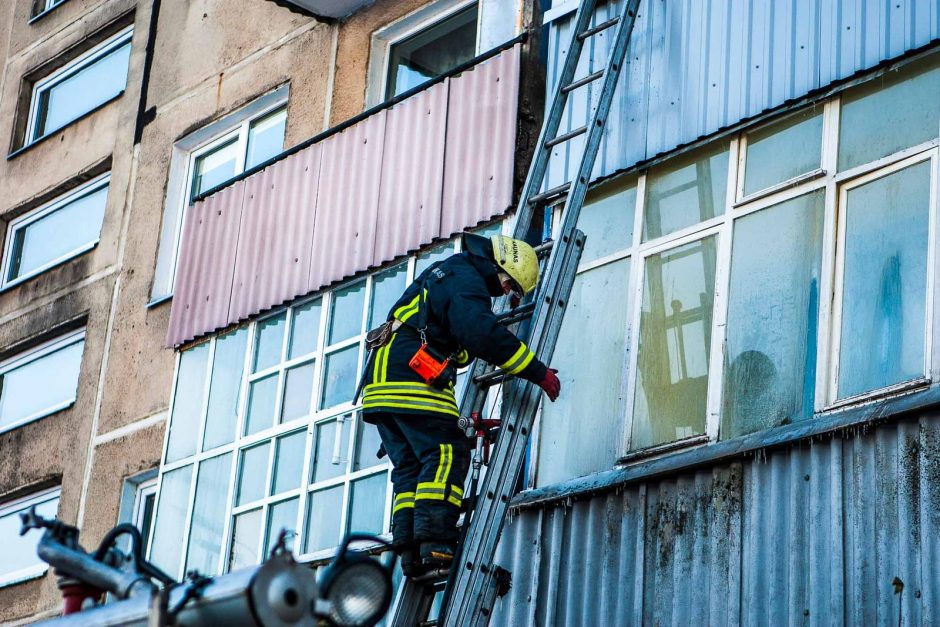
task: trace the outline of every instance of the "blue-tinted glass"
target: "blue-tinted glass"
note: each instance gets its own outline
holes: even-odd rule
[[[195,454],[197,436],[202,417],[203,401],[205,397],[205,379],[207,375],[209,344],[204,343],[182,353],[177,374],[176,390],[170,425],[169,441],[167,445],[166,462],[171,462]]]
[[[333,547],[339,543],[343,508],[343,485],[310,493],[308,501],[307,522],[305,535],[304,552],[313,552]]]
[[[244,432],[246,436],[270,427],[274,424],[274,416],[278,377],[277,373],[253,382],[249,385],[248,396],[249,394]]]
[[[375,276],[373,281],[372,298],[369,316],[368,328],[373,328],[384,322],[391,308],[404,291],[406,286],[406,264],[400,264]]]
[[[723,214],[725,209],[729,157],[726,144],[721,144],[706,151],[677,158],[653,170],[648,177],[646,195],[643,236],[644,241],[660,237]]]
[[[227,143],[197,157],[194,163],[193,179],[190,198],[193,198],[224,183],[235,176],[238,156],[238,146],[237,139],[233,139]]]
[[[225,519],[220,513],[225,510],[230,476],[232,453],[226,454],[203,461],[199,466],[185,571],[196,570],[203,574],[213,575],[218,573]]]
[[[357,335],[361,332],[363,310],[365,295],[365,281],[361,281],[352,285],[334,292],[331,310],[328,337],[328,343],[333,344]]]
[[[84,341],[82,340],[8,371],[0,376],[0,429],[7,426],[67,404],[76,398]]]
[[[289,550],[293,548],[294,538],[297,534],[296,524],[299,498],[294,498],[289,500],[276,503],[269,508],[269,515],[268,526],[266,535],[265,554],[269,554],[277,541],[278,537],[282,530],[287,531],[286,545]]]
[[[775,125],[750,133],[747,140],[747,154],[744,187],[744,195],[748,195],[808,172],[820,167],[823,118],[821,110],[812,109]]]
[[[285,375],[284,395],[281,408],[281,417],[280,422],[286,422],[309,414],[311,410],[310,406],[314,376],[314,362],[288,369]]]
[[[359,344],[354,345],[326,356],[320,407],[324,409],[352,400],[358,380],[357,361],[359,349]]]
[[[252,371],[256,372],[278,364],[281,360],[284,335],[286,324],[286,312],[266,319],[258,323],[257,327]]]
[[[386,502],[387,476],[385,472],[352,482],[352,488],[348,532],[359,532],[376,534],[384,532],[384,517]]]
[[[307,431],[301,431],[277,439],[275,458],[275,467],[273,475],[273,483],[272,494],[277,494],[300,487],[303,480],[303,466]]]
[[[236,505],[238,506],[256,501],[266,496],[266,480],[269,456],[270,442],[261,445],[246,449],[241,452],[238,484],[236,496]]]
[[[318,298],[303,305],[296,307],[294,311],[289,351],[289,358],[291,359],[308,354],[316,350],[319,336],[320,317],[322,306],[322,299]]]
[[[45,564],[37,554],[37,546],[43,535],[35,531],[22,535],[20,533],[22,522],[20,516],[29,508],[25,507],[20,510],[10,511],[0,517],[0,536],[3,540],[4,549],[3,558],[0,562],[0,579],[4,578],[33,567],[44,568]],[[36,512],[43,517],[51,518],[56,516],[60,497],[56,495],[36,505]]]
[[[415,270],[416,279],[423,271],[434,263],[446,259],[454,254],[454,247],[453,243],[449,242],[444,244],[423,252],[418,255],[416,259]]]
[[[165,473],[162,477],[154,526],[150,557],[150,561],[172,576],[178,576],[180,568],[185,537],[182,531],[185,526],[193,468],[191,464]]]
[[[286,109],[281,109],[252,123],[249,130],[248,151],[245,168],[249,169],[279,154],[283,147],[287,117]]]
[[[208,409],[203,446],[203,450],[208,450],[233,441],[235,434],[239,397],[242,383],[248,332],[247,326],[236,331],[219,337],[216,344],[210,387]]]

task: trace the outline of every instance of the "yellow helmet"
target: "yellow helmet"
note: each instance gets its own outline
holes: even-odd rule
[[[537,255],[534,249],[526,242],[502,235],[492,235],[491,239],[495,261],[498,266],[516,282],[525,294],[530,293],[537,285],[539,278],[539,267]]]

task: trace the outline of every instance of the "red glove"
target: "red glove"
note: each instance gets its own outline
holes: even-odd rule
[[[548,368],[541,382],[538,383],[539,387],[543,390],[552,402],[556,400],[560,392],[561,386],[560,381],[556,375],[558,369]]]

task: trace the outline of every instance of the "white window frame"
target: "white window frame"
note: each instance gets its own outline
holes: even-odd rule
[[[48,11],[64,3],[67,0],[45,0],[45,6],[43,11]]]
[[[156,477],[140,482],[136,487],[131,522],[139,530],[143,529],[143,525],[145,521],[145,509],[144,505],[147,497],[151,495],[156,495],[158,482]],[[152,514],[155,519],[155,506]],[[156,501],[154,501],[154,506],[156,505]]]
[[[122,30],[44,78],[36,82],[32,90],[28,120],[24,142],[24,146],[30,145],[59,130],[64,127],[50,131],[40,136],[34,136],[40,115],[39,107],[41,93],[68,79],[82,70],[102,59],[132,40],[134,29],[132,24]],[[119,96],[126,89],[126,85],[115,97]],[[80,117],[89,113],[85,111]],[[66,126],[74,122],[72,119]]]
[[[236,163],[236,177],[245,171],[248,145],[248,134],[251,124],[288,104],[289,92],[288,85],[284,85],[260,97],[245,107],[179,140],[173,147],[158,257],[151,297],[151,305],[172,296],[175,286],[175,277],[179,260],[182,231],[185,213],[189,206],[196,159],[222,145],[233,138],[237,138],[239,151]]]
[[[61,487],[54,487],[4,503],[0,503],[0,516],[15,515],[34,506],[42,504],[61,497]],[[40,559],[38,564],[4,575],[0,575],[0,588],[43,576],[49,570],[49,565]]]
[[[16,355],[0,363],[0,376],[80,341],[85,341],[85,330],[84,328],[46,342]],[[74,396],[70,399],[44,409],[10,424],[0,427],[0,433],[10,431],[30,422],[46,417],[69,407],[73,405],[77,399],[78,381],[76,381],[76,391]]]
[[[51,214],[63,207],[83,197],[94,193],[110,185],[112,173],[108,172],[72,190],[48,203],[26,213],[10,221],[7,227],[2,264],[0,268],[0,290],[6,289],[26,281],[68,260],[95,248],[100,241],[100,230],[96,238],[38,267],[11,280],[7,280],[13,253],[12,245],[16,231],[25,228]]]

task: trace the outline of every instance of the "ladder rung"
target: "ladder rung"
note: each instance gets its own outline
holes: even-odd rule
[[[571,188],[571,181],[565,183],[550,189],[544,192],[531,197],[528,201],[531,204],[536,204],[548,199],[565,194]]]
[[[601,23],[578,34],[577,37],[581,42],[592,36],[617,24],[620,20],[619,16]]]
[[[567,94],[576,89],[592,82],[604,76],[605,70],[599,70],[590,74],[563,87],[562,92]]]
[[[513,377],[500,370],[494,370],[492,371],[478,376],[473,379],[474,383],[483,386],[489,386],[496,385]]]
[[[575,129],[546,141],[544,146],[547,150],[559,144],[567,141],[585,133],[588,127],[585,125]]]
[[[497,315],[498,322],[504,325],[509,325],[524,319],[530,318],[534,311],[535,303],[527,303],[507,312]]]

